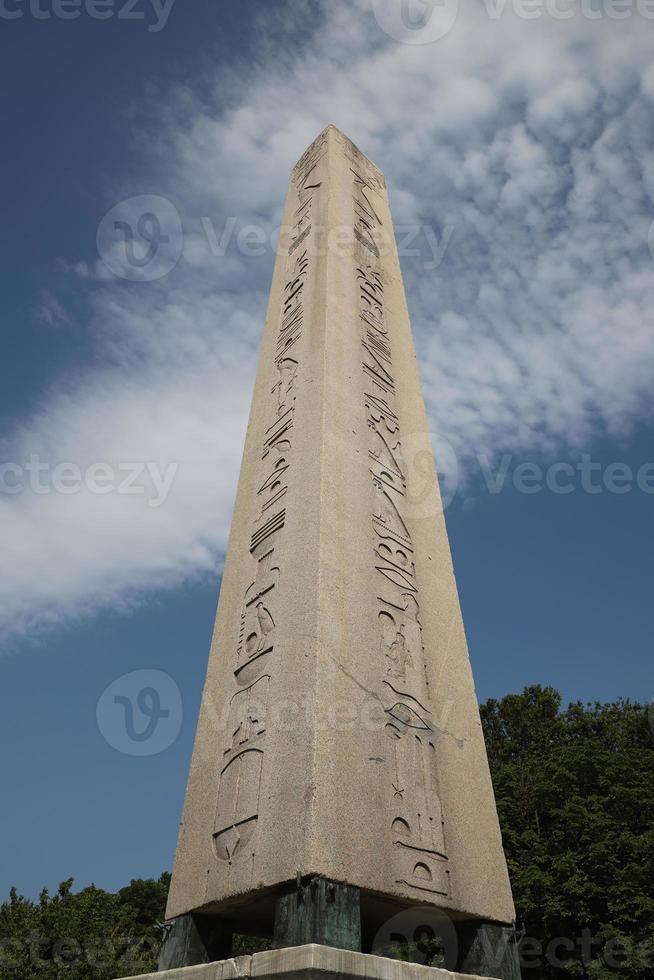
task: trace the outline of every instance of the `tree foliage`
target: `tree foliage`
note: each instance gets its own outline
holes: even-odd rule
[[[654,746],[644,707],[624,701],[589,705],[574,703],[562,712],[560,695],[554,689],[535,686],[497,701],[492,699],[482,706],[481,714],[520,929],[524,932],[522,954],[524,975],[542,978],[582,977],[597,980],[620,977],[626,980],[645,980],[654,976]]]
[[[561,711],[561,698],[555,690],[536,686],[482,706],[481,714],[517,912],[524,977],[545,980],[571,978],[645,980],[654,976],[654,744],[644,708],[622,700],[609,705],[576,703]],[[36,902],[19,895],[14,888],[0,908],[0,980],[108,980],[155,971],[170,875],[164,874],[157,880],[135,880],[114,895],[92,886],[75,893],[72,878],[62,883],[54,896],[44,890]],[[237,936],[235,953],[262,948],[258,941]]]
[[[158,880],[135,880],[114,895],[92,885],[76,893],[72,892],[73,878],[63,882],[54,896],[43,890],[37,903],[27,899],[11,889],[9,900],[0,906],[0,977],[15,980],[31,980],[35,978],[67,978],[71,980],[113,980],[117,977],[141,974],[154,970],[161,936],[155,925],[163,919],[170,875],[164,872]]]

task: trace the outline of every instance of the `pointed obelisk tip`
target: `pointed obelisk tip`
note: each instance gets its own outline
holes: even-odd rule
[[[333,122],[325,126],[306,150],[294,168],[296,170],[322,145],[333,139],[341,145],[347,155],[357,160],[363,161],[371,167],[383,185],[384,181],[383,173],[372,160],[364,154],[354,142],[337,126]]]
[[[337,126],[333,123],[329,123],[315,139],[318,140],[325,138],[334,137],[339,140],[345,145],[349,145],[356,148],[359,153],[361,152],[351,139]]]
[[[333,123],[328,123],[324,128],[320,135],[327,134],[332,130],[335,135],[339,135],[347,138],[345,134]]]

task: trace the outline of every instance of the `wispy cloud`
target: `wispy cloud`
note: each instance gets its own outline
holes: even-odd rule
[[[50,327],[58,327],[69,323],[70,318],[64,307],[60,301],[47,290],[43,294],[35,312],[36,319]]]
[[[425,254],[404,260],[404,271],[432,427],[454,447],[462,466],[472,453],[557,452],[585,445],[601,434],[627,435],[634,423],[650,417],[654,351],[654,264],[647,242],[654,211],[654,70],[648,33],[635,15],[629,20],[521,20],[509,11],[493,21],[480,5],[467,5],[444,38],[422,46],[397,43],[382,32],[367,0],[353,4],[336,0],[310,30],[312,4],[295,2],[288,9],[304,17],[305,43],[289,52],[289,24],[282,16],[262,31],[259,67],[224,67],[195,94],[193,86],[172,92],[152,129],[139,137],[150,146],[137,187],[126,182],[97,216],[122,200],[148,192],[148,178],[177,208],[183,229],[183,254],[173,270],[152,282],[125,282],[92,253],[68,257],[64,275],[88,291],[98,363],[87,375],[53,390],[48,402],[5,440],[5,459],[21,461],[32,453],[82,464],[138,460],[180,464],[165,506],[150,509],[142,495],[0,494],[5,542],[5,624],[10,631],[32,632],[107,605],[126,605],[155,590],[216,569],[224,549],[272,264],[272,248],[255,258],[232,246],[215,248],[232,217],[233,232],[253,224],[270,233],[279,221],[289,168],[318,131],[333,120],[386,171],[396,223],[427,225],[446,246],[437,268],[425,269]],[[64,300],[51,294],[41,307],[46,321],[66,320]]]

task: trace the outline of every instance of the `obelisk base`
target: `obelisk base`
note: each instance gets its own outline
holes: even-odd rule
[[[493,977],[503,980],[521,980],[521,973],[517,941],[514,927],[485,921],[470,921],[457,924],[458,955],[456,967],[467,972],[463,975],[483,975],[488,973]]]
[[[313,876],[306,880],[299,879],[283,889],[276,902],[273,942],[274,949],[284,949],[312,944],[321,947],[328,947],[361,952],[361,925],[360,892],[357,887],[328,880],[319,876]]]
[[[160,952],[158,966],[160,971],[166,973],[191,964],[207,964],[228,959],[232,952],[232,927],[218,918],[191,913],[166,922],[166,930]]]
[[[155,973],[141,976],[138,980],[256,980],[357,980],[491,980],[467,974],[453,973],[442,969],[346,950],[311,944],[302,946],[266,951],[205,964]]]

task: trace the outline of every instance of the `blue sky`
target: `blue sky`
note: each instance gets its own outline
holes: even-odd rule
[[[267,243],[250,256],[236,238],[247,226],[259,227],[266,243],[279,219],[289,169],[321,127],[334,121],[386,171],[396,223],[406,243],[402,260],[432,431],[449,503],[447,518],[479,697],[499,696],[535,682],[557,686],[566,700],[648,699],[654,695],[651,636],[653,467],[654,261],[648,244],[654,212],[654,86],[649,23],[637,12],[618,22],[610,16],[523,20],[514,7],[470,6],[431,39],[398,34],[386,0],[217,4],[212,0],[177,1],[160,31],[152,5],[141,2],[142,20],[94,19],[85,11],[75,20],[0,17],[0,95],[7,150],[0,161],[6,193],[3,255],[2,462],[21,467],[35,454],[46,466],[148,463],[174,478],[161,499],[149,470],[137,477],[142,494],[33,492],[0,492],[4,553],[0,709],[7,803],[2,809],[2,894],[13,884],[29,896],[70,876],[109,888],[171,867],[274,253]],[[182,698],[168,723],[171,744],[154,755],[122,753],[116,719],[103,714],[101,695],[112,682],[142,670],[169,674]],[[111,208],[134,220],[146,194],[179,256],[158,278],[122,278],[97,232]],[[451,2],[435,11],[432,25],[456,12]]]

